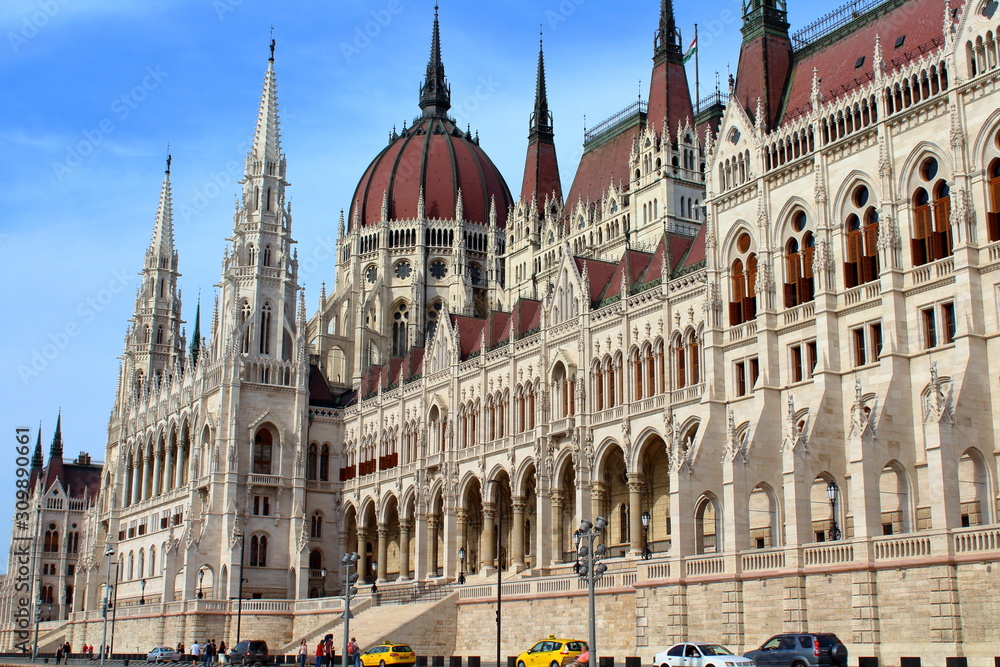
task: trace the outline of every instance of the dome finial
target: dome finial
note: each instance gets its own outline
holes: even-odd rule
[[[447,83],[441,55],[438,6],[436,2],[432,36],[432,40],[430,56],[426,71],[425,80],[420,89],[420,100],[419,104],[424,116],[445,116],[450,108],[450,88]]]
[[[273,37],[273,33],[274,29],[272,24],[270,31],[270,54],[269,61],[272,62],[274,61],[274,54],[276,43]]]

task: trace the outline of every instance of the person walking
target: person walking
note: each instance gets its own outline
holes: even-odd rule
[[[302,638],[299,645],[298,650],[298,663],[299,667],[306,667],[306,663],[308,658],[308,646],[305,638]]]
[[[202,656],[202,648],[196,639],[190,647],[192,659],[192,667],[198,667],[198,663]]]
[[[325,637],[325,664],[332,667],[335,651],[333,641],[333,635],[328,633]]]
[[[323,667],[324,663],[325,651],[325,639],[320,639],[316,647],[315,656],[315,667]]]
[[[215,640],[211,638],[204,648],[204,654],[203,667],[212,667],[216,650]]]
[[[218,662],[221,664],[226,664],[227,660],[226,652],[227,648],[223,639],[218,646],[217,655]]]
[[[350,641],[345,649],[349,657],[349,664],[355,667],[359,666],[360,656],[360,649],[354,637],[351,637]]]

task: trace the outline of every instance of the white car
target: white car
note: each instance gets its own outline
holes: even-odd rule
[[[156,663],[160,662],[171,661],[177,662],[182,657],[180,653],[171,647],[157,647],[147,652],[147,661]]]
[[[745,657],[734,655],[729,649],[722,645],[713,643],[694,643],[679,643],[655,655],[652,661],[653,667],[755,667],[754,661]]]

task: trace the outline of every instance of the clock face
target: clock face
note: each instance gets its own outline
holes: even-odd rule
[[[447,274],[447,267],[444,261],[437,260],[432,262],[430,266],[430,272],[431,276],[437,279],[444,278]]]
[[[367,269],[365,276],[366,280],[373,285],[376,281],[378,273],[376,266],[372,266]]]
[[[404,261],[398,263],[395,267],[395,276],[399,279],[408,279],[412,272],[412,268],[409,262],[404,260]]]

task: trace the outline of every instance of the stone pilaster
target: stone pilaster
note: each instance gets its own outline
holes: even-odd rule
[[[852,643],[859,645],[870,645],[865,655],[876,655],[880,647],[880,625],[877,586],[877,578],[875,572],[867,570],[863,570],[852,573]]]
[[[741,580],[725,581],[722,611],[724,626],[722,641],[726,646],[740,646],[744,645],[745,636],[744,625],[743,584]]]
[[[806,584],[804,576],[790,576],[784,580],[784,586],[783,607],[784,611],[783,626],[783,632],[798,632],[806,630],[808,619],[808,612],[806,594]]]

